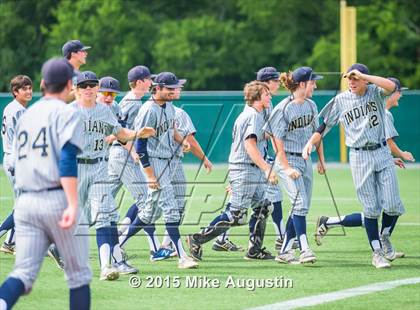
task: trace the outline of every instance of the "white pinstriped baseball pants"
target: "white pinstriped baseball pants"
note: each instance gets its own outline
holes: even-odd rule
[[[402,215],[405,211],[402,202],[400,198],[398,182],[394,164],[392,156],[388,147],[380,147],[379,149],[371,151],[358,150],[350,149],[349,161],[353,179],[359,201],[362,205],[365,217],[374,219],[380,216],[382,209],[390,216],[397,216]]]
[[[63,190],[53,190],[34,193],[24,193],[20,195],[16,202],[14,215],[16,235],[16,258],[14,270],[10,274],[11,277],[18,278],[24,283],[26,292],[29,292],[38,274],[48,248],[53,243],[56,245],[64,262],[65,277],[68,283],[70,289],[77,288],[90,283],[92,275],[89,265],[89,250],[88,229],[88,225],[80,226],[75,225],[68,229],[62,229],[58,224],[61,219],[63,211],[67,206],[66,198]],[[82,210],[79,209],[79,216]]]

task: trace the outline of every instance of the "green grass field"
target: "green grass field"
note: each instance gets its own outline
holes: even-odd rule
[[[139,277],[142,281],[141,288],[130,288],[128,276],[121,276],[117,282],[99,282],[98,258],[94,234],[92,230],[90,261],[94,276],[91,284],[93,309],[241,309],[265,305],[287,300],[346,289],[374,283],[416,277],[420,277],[420,169],[398,170],[401,194],[406,210],[393,234],[393,242],[397,249],[405,252],[407,257],[393,262],[390,270],[377,270],[371,266],[371,255],[364,229],[358,228],[331,231],[331,236],[326,237],[322,246],[318,247],[313,240],[316,218],[321,215],[337,215],[323,176],[315,175],[312,205],[308,217],[308,234],[310,245],[317,255],[318,263],[307,266],[298,265],[290,266],[282,265],[272,261],[259,262],[243,260],[243,253],[222,253],[211,250],[211,243],[205,244],[203,260],[197,270],[178,270],[176,259],[150,263],[147,242],[142,232],[128,242],[126,248],[132,264],[140,269]],[[187,170],[189,181],[196,180],[194,185],[190,185],[185,224],[180,231],[185,235],[207,225],[223,206],[225,200],[226,168],[219,167],[209,176],[199,174],[197,178],[192,167]],[[68,291],[63,275],[47,257],[31,294],[20,299],[15,309],[68,309]],[[354,297],[313,307],[315,309],[359,309],[363,308],[386,309],[420,309],[420,284],[403,286],[383,292]],[[328,170],[328,175],[341,215],[362,210],[357,201],[349,169],[341,167]],[[251,290],[244,288],[224,288],[228,276],[238,279],[271,279],[275,277],[293,280],[293,288],[258,288]],[[1,175],[0,220],[4,218],[12,208],[11,191],[3,173]],[[186,276],[206,277],[220,281],[220,288],[186,288]],[[0,252],[0,281],[4,280],[13,267],[14,257]],[[247,226],[233,229],[231,239],[242,246],[247,246]],[[268,223],[265,246],[274,253],[274,228]],[[118,197],[122,202],[122,215],[132,202],[130,196]],[[285,199],[282,212],[287,215],[291,204]],[[148,277],[155,279],[153,288],[146,288]],[[180,288],[173,288],[178,276],[180,281]],[[164,280],[162,287],[158,287],[160,277]],[[163,226],[158,226],[158,232],[163,233]],[[167,289],[167,278],[172,285]]]

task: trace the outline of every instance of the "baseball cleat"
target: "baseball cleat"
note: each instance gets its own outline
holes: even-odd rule
[[[301,254],[299,258],[299,262],[303,264],[308,263],[315,263],[316,261],[316,257],[312,250],[308,248],[307,250],[301,251]]]
[[[13,243],[8,243],[4,242],[2,246],[0,248],[0,252],[4,252],[3,253],[15,255],[15,244]]]
[[[57,247],[53,244],[48,249],[47,253],[50,258],[54,261],[56,265],[60,270],[64,270],[64,264],[62,260],[58,251]]]
[[[119,274],[118,270],[114,266],[108,265],[106,266],[104,266],[101,270],[100,276],[100,280],[107,280],[109,281],[116,280],[119,278]]]
[[[324,216],[322,216],[318,218],[316,227],[315,240],[316,243],[319,247],[322,243],[321,240],[327,233],[329,229],[327,226],[328,217]]]
[[[136,274],[140,271],[138,269],[132,266],[127,262],[126,261],[122,261],[120,263],[116,263],[115,266],[115,267],[120,275]]]
[[[300,264],[300,262],[298,258],[294,255],[294,251],[292,249],[291,251],[287,251],[289,252],[282,253],[275,257],[275,260],[280,263],[289,264]]]
[[[384,251],[381,249],[377,249],[373,252],[372,259],[372,265],[378,269],[385,268],[390,268],[391,266],[391,265],[385,257]]]
[[[183,257],[179,259],[178,268],[183,269],[193,269],[198,267],[198,263],[192,258],[187,256],[188,257]]]
[[[384,254],[385,258],[390,261],[392,261],[398,258],[401,258],[405,256],[405,253],[401,252],[396,252],[392,245],[392,244],[390,240],[390,235],[388,234],[383,234],[380,236],[380,240]]]
[[[250,254],[249,249],[244,257],[244,259],[249,260],[271,260],[275,258],[269,251],[267,251],[265,247],[256,252],[257,253],[251,253]]]
[[[167,259],[171,257],[171,254],[175,251],[170,248],[159,248],[158,251],[155,252],[151,255],[150,260],[150,261],[154,262],[155,261],[159,261]]]
[[[240,246],[235,245],[233,242],[228,239],[223,240],[225,241],[221,241],[217,240],[213,243],[212,248],[213,250],[218,251],[225,251],[238,252],[236,251],[243,252],[244,250],[244,248]]]
[[[189,248],[190,253],[192,258],[197,261],[201,261],[202,259],[202,245],[194,239],[194,235],[188,235],[186,241]]]
[[[277,238],[275,242],[275,249],[276,251],[280,251],[282,247],[283,243],[283,239],[284,240],[281,236],[280,238]]]

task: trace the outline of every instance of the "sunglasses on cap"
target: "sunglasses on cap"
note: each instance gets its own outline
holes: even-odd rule
[[[111,96],[113,98],[115,98],[118,94],[115,92],[113,92],[105,91],[100,93],[104,94],[102,95],[106,97]]]
[[[85,89],[89,87],[92,88],[96,87],[97,85],[98,87],[98,83],[94,82],[83,82],[85,83],[81,83],[78,85],[76,86],[79,88]]]

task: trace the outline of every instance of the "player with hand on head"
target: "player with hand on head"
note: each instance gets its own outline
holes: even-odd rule
[[[97,102],[97,95],[99,88],[99,82],[95,74],[89,70],[78,74],[76,89],[78,100],[70,105],[80,112],[84,126],[82,152],[77,157],[79,180],[78,186],[79,194],[79,204],[84,209],[87,222],[83,225],[95,225],[101,271],[100,280],[113,280],[119,277],[118,269],[123,268],[127,274],[130,268],[130,274],[137,271],[123,260],[118,240],[118,233],[116,225],[118,221],[118,213],[108,179],[108,145],[105,138],[112,134],[120,141],[124,142],[138,138],[149,137],[155,134],[155,130],[151,128],[139,128],[138,132],[121,127],[111,110],[105,105]],[[121,263],[123,267],[113,265],[114,261]]]
[[[189,143],[192,154],[202,161],[202,164],[209,174],[212,170],[212,164],[203,151],[199,143],[195,138],[196,130],[190,117],[186,111],[181,108],[174,106],[175,112],[175,126],[177,130],[183,138],[185,140]],[[175,199],[180,213],[181,223],[183,218],[185,209],[185,201],[187,182],[183,166],[182,159],[184,155],[181,145],[177,142],[175,142],[174,147],[177,151],[170,164],[170,168],[172,172],[171,180],[174,191]],[[176,255],[169,236],[168,231],[166,231],[159,251],[153,256],[160,260],[167,258],[174,254]],[[181,95],[182,88],[176,88],[174,92],[173,100],[179,100]]]
[[[6,173],[6,175],[13,189],[15,199],[18,195],[18,191],[17,193],[14,187],[15,181],[13,164],[14,158],[14,154],[12,154],[12,148],[15,130],[19,118],[26,110],[28,104],[32,98],[32,81],[28,76],[22,75],[18,75],[13,78],[10,83],[10,89],[14,99],[5,108],[3,112],[1,137],[2,135],[4,157],[3,158],[3,167]],[[0,251],[5,253],[14,254],[15,245],[13,211],[0,225],[0,238],[7,233],[6,239],[0,249]]]
[[[174,97],[175,89],[182,87],[186,80],[179,79],[171,72],[162,72],[157,75],[153,83],[154,87],[151,98],[141,107],[135,121],[135,128],[150,126],[156,130],[156,136],[148,139],[137,139],[135,146],[147,179],[148,191],[145,207],[141,208],[135,221],[129,226],[128,233],[120,238],[120,243],[122,247],[128,239],[142,229],[155,223],[162,214],[166,229],[175,247],[179,260],[178,267],[182,269],[195,268],[199,265],[185,253],[180,237],[179,228],[181,217],[176,203],[173,186],[171,180],[171,162],[180,146],[185,150],[189,149],[189,145],[178,132],[175,126],[175,109],[171,102]],[[175,141],[182,145],[175,147]]]
[[[292,72],[282,73],[280,79],[284,87],[290,91],[291,95],[284,99],[275,107],[264,129],[272,136],[272,142],[276,155],[276,164],[285,190],[289,197],[292,207],[286,226],[286,232],[283,243],[276,260],[281,263],[293,264],[315,262],[316,258],[308,243],[306,232],[306,217],[310,208],[313,182],[312,162],[303,160],[301,154],[306,142],[318,126],[317,107],[314,101],[310,99],[316,87],[316,81],[324,77],[314,73],[311,67],[300,67]],[[318,172],[322,175],[325,171],[325,167],[322,143],[318,147]],[[293,241],[296,237],[299,243],[300,253],[299,259],[296,258],[292,249]]]
[[[73,67],[64,59],[51,59],[42,66],[42,74],[45,96],[29,108],[21,117],[15,131],[15,138],[13,146],[16,188],[20,193],[15,206],[16,240],[16,259],[14,269],[0,288],[0,309],[11,309],[21,295],[29,293],[37,276],[49,245],[53,242],[57,245],[65,263],[64,271],[70,292],[70,309],[79,310],[90,308],[90,283],[92,274],[89,265],[89,251],[88,226],[77,227],[76,223],[81,213],[77,201],[77,168],[76,157],[83,145],[83,127],[79,113],[65,104],[72,87]]]
[[[264,111],[270,106],[271,95],[265,83],[254,81],[247,84],[244,89],[245,102],[252,108],[243,110],[236,120],[233,129],[232,142],[229,160],[229,179],[232,194],[230,207],[217,217],[205,228],[201,232],[189,235],[187,239],[191,255],[197,260],[201,260],[203,244],[215,238],[232,227],[246,224],[248,208],[253,208],[253,213],[250,220],[250,228],[252,232],[249,242],[249,247],[244,259],[257,259],[262,260],[275,258],[262,247],[266,224],[266,221],[272,210],[272,205],[268,200],[264,199],[267,183],[275,184],[279,181],[272,168],[264,159],[264,150],[266,137],[263,127],[265,122]]]
[[[394,138],[398,137],[399,135],[394,126],[394,120],[392,115],[390,109],[399,105],[399,100],[402,95],[402,90],[408,89],[406,87],[402,87],[400,81],[395,78],[387,78],[396,84],[396,91],[386,100],[385,113],[385,125],[386,139],[388,146],[391,150],[391,154],[395,156],[394,163],[398,165],[397,159],[403,160],[402,164],[404,165],[404,161],[414,161],[414,158],[410,152],[405,151],[401,151],[397,144],[395,143]],[[316,229],[315,240],[318,245],[322,245],[322,238],[325,237],[330,229],[341,226],[348,227],[359,227],[364,226],[364,217],[363,213],[354,213],[345,216],[335,217],[322,216],[318,218]],[[385,257],[389,260],[395,260],[393,259],[404,257],[405,253],[395,251],[391,244],[387,242],[392,232],[390,229],[384,230],[387,227],[382,227],[380,234],[380,240],[385,253]]]
[[[350,167],[358,198],[363,207],[364,223],[372,253],[372,265],[377,268],[387,268],[391,266],[386,257],[383,246],[392,247],[389,238],[390,233],[394,230],[398,217],[404,213],[404,208],[399,194],[397,177],[392,156],[387,144],[385,101],[397,88],[394,81],[378,76],[370,75],[367,66],[357,63],[350,67],[344,77],[348,79],[349,90],[339,94],[328,103],[319,114],[325,119],[317,130],[308,141],[302,153],[304,159],[309,158],[313,145],[319,143],[330,128],[339,123],[344,127],[346,139],[345,140],[346,146],[350,148]],[[380,239],[378,227],[378,220],[382,210],[382,232],[388,232],[386,242],[382,245]]]

